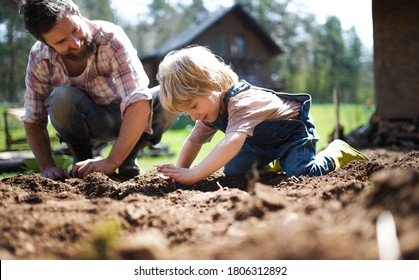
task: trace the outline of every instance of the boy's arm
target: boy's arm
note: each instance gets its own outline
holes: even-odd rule
[[[225,135],[225,136],[214,148],[208,155],[200,164],[193,168],[196,175],[199,181],[212,174],[224,166],[232,159],[235,157],[242,147],[247,137],[247,134],[240,132],[233,132]]]
[[[159,167],[158,171],[162,172],[166,176],[181,184],[190,185],[202,180],[217,171],[230,161],[239,151],[242,147],[246,139],[247,134],[239,132],[232,133],[229,133],[224,137],[201,163],[191,169],[185,168],[175,167],[168,165]]]
[[[187,139],[182,147],[176,166],[179,167],[184,168],[188,168],[190,167],[197,156],[202,146],[202,144],[197,143],[193,142],[188,139]]]

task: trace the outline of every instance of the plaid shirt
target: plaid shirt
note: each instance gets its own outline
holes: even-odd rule
[[[39,41],[35,43],[30,52],[26,78],[25,109],[26,113],[21,119],[26,122],[47,126],[48,118],[45,101],[55,87],[69,85],[76,87],[84,91],[98,104],[105,105],[113,103],[120,104],[122,115],[128,105],[141,100],[151,100],[152,98],[148,88],[149,80],[138,57],[135,49],[127,36],[120,27],[111,23],[102,21],[86,21],[92,32],[93,40],[96,45],[96,52],[88,58],[86,78],[81,84],[75,84],[71,81],[61,57],[51,48]],[[146,128],[146,132],[151,132],[151,115]]]

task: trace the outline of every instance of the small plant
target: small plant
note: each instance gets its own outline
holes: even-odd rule
[[[83,259],[97,260],[100,259],[108,259],[111,252],[118,239],[119,235],[121,231],[121,223],[115,220],[107,220],[105,221],[100,221],[95,224],[89,236],[88,236],[80,242],[80,258]]]

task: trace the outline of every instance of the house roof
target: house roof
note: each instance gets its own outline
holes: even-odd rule
[[[253,31],[256,36],[263,42],[272,53],[274,56],[283,52],[280,47],[262,27],[259,23],[244,10],[240,4],[237,4],[220,12],[209,18],[209,19],[198,24],[193,25],[185,30],[172,37],[160,46],[152,55],[142,58],[142,61],[145,61],[165,56],[168,53],[173,50],[179,49],[191,44],[198,37],[225,16],[230,13],[235,13],[247,28]]]

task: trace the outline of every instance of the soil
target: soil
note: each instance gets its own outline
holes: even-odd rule
[[[38,174],[20,175],[3,179],[0,184],[0,259],[298,259],[373,259],[386,258],[419,259],[419,152],[384,149],[365,149],[364,153],[371,157],[371,162],[355,161],[337,171],[321,177],[310,177],[286,178],[281,174],[268,174],[251,178],[224,178],[221,172],[196,185],[187,187],[159,180],[155,172],[146,173],[129,180],[92,173],[84,179],[67,179],[63,182],[42,178]],[[385,212],[393,217],[397,233],[392,251],[381,249],[391,247],[392,241],[377,241],[377,232],[381,235],[383,224],[378,222]],[[388,219],[383,226],[391,229],[392,219]]]

